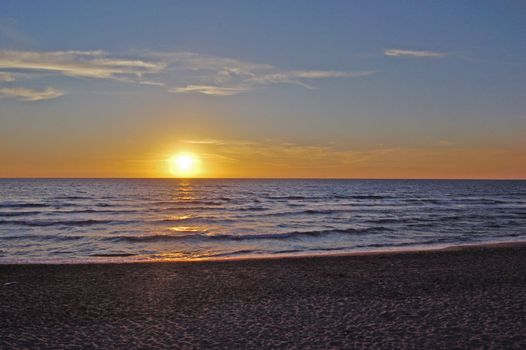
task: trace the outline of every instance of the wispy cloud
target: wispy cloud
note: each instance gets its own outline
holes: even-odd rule
[[[0,95],[17,98],[26,101],[35,101],[52,99],[57,98],[64,95],[64,91],[55,89],[51,87],[49,87],[43,90],[38,90],[19,87],[12,87],[8,88],[0,88]]]
[[[145,74],[157,72],[161,71],[164,67],[163,63],[155,62],[148,62],[136,59],[115,58],[102,51],[61,51],[45,52],[23,51],[0,50],[0,69],[7,69],[29,71],[37,71],[51,72],[68,76],[77,77],[125,80],[135,78],[140,78]]]
[[[301,86],[308,89],[315,89],[307,82],[311,80],[333,78],[344,78],[363,77],[376,73],[372,71],[360,71],[356,72],[348,71],[313,70],[283,70],[268,64],[262,64],[227,58],[201,55],[191,53],[155,54],[153,55],[169,61],[169,67],[181,71],[191,72],[189,79],[191,83],[173,87],[169,91],[173,93],[197,93],[220,96],[229,96],[247,92],[252,90],[258,86],[277,84],[291,84]]]
[[[374,71],[349,72],[333,71],[313,70],[308,71],[293,71],[289,73],[292,77],[310,79],[336,78],[364,77],[375,73]]]
[[[17,80],[16,75],[23,76],[28,82],[33,78],[50,77],[68,77],[88,79],[103,79],[136,84],[155,86],[165,86],[169,93],[194,93],[218,96],[230,96],[248,92],[259,86],[266,86],[278,84],[293,84],[309,89],[314,89],[312,82],[319,79],[364,77],[373,74],[373,71],[292,70],[283,70],[268,64],[248,62],[231,58],[219,57],[187,52],[164,52],[138,51],[125,54],[113,54],[103,51],[30,51],[0,50],[0,83],[6,96],[19,96],[6,91],[17,91],[21,94],[31,90],[29,86],[23,87],[11,87],[7,83]]]
[[[224,96],[230,96],[249,91],[251,87],[245,86],[227,86],[225,87],[209,85],[188,85],[183,87],[176,87],[169,89],[169,92],[176,93],[198,93],[207,95]]]
[[[313,71],[289,71],[268,73],[266,74],[254,75],[246,81],[254,85],[259,84],[263,85],[280,83],[295,84],[309,89],[313,89],[315,88],[305,82],[307,80],[333,78],[342,78],[363,77],[376,73],[373,71],[351,72],[330,71],[311,70]]]
[[[384,51],[384,56],[397,57],[420,58],[439,58],[444,57],[448,55],[448,53],[442,52],[422,50],[414,50],[394,49],[388,49]]]

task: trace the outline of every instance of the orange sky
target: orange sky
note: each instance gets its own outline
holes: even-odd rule
[[[189,174],[179,174],[172,171],[169,158],[182,152],[191,154],[198,158],[199,168],[190,173],[190,177],[271,178],[490,178],[517,179],[526,177],[526,150],[496,150],[481,148],[474,149],[457,147],[450,144],[440,144],[424,149],[378,147],[373,149],[359,151],[342,149],[335,145],[304,145],[270,141],[216,140],[204,139],[202,140],[183,140],[166,147],[155,147],[146,151],[138,149],[118,149],[100,154],[60,151],[55,155],[36,150],[25,156],[16,155],[9,158],[3,153],[0,176],[5,177],[185,177]]]

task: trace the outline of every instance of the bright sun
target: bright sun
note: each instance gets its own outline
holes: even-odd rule
[[[170,157],[168,160],[170,171],[173,175],[180,177],[191,177],[196,175],[200,170],[200,161],[199,157],[193,154],[189,153],[180,153]]]

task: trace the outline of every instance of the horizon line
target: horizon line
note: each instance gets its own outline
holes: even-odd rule
[[[526,181],[526,177],[522,178],[417,178],[377,178],[373,177],[369,178],[337,177],[253,177],[190,177],[186,178],[182,177],[62,177],[0,177],[0,180],[21,180],[25,179],[30,180],[76,180],[142,180],[403,180],[444,181]]]

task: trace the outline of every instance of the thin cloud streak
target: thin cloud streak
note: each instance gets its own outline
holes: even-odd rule
[[[11,88],[0,88],[0,95],[17,98],[24,101],[36,101],[54,99],[64,95],[65,91],[55,89],[51,87],[49,87],[43,90],[38,90],[19,87],[13,87]]]
[[[167,64],[167,71],[179,71],[190,73],[188,79],[191,83],[170,88],[168,92],[177,93],[195,93],[218,96],[230,96],[251,91],[258,86],[277,84],[291,84],[301,86],[308,89],[315,89],[303,80],[309,80],[333,78],[344,78],[363,77],[376,73],[372,71],[360,71],[356,72],[342,71],[312,70],[281,70],[271,65],[250,62],[229,58],[203,55],[187,52],[143,52],[144,56],[162,60]]]
[[[251,88],[242,86],[236,87],[226,87],[207,85],[187,85],[189,86],[170,88],[172,89],[167,90],[172,93],[198,93],[206,95],[223,96],[230,96],[249,91]]]
[[[22,51],[0,50],[0,69],[7,69],[33,71],[46,71],[73,77],[100,78],[101,79],[125,79],[131,76],[139,78],[144,74],[159,72],[165,67],[162,63],[150,62],[139,60],[123,59],[111,57],[106,53],[102,51],[62,51],[44,52]]]
[[[313,71],[294,71],[290,72],[290,76],[298,78],[314,79],[331,78],[342,78],[361,77],[368,76],[375,73],[375,71],[350,72],[329,71],[311,70]]]
[[[375,73],[371,71],[365,72],[309,71],[280,72],[274,73],[246,72],[244,73],[222,70],[207,78],[208,84],[192,84],[171,88],[169,91],[173,93],[198,93],[207,95],[226,96],[230,96],[248,92],[259,86],[278,84],[288,84],[297,85],[312,90],[316,88],[311,85],[301,80],[303,79],[351,78],[354,77],[364,77]]]
[[[322,79],[363,77],[376,73],[372,71],[290,70],[282,70],[271,65],[250,62],[229,58],[204,55],[188,52],[163,52],[141,51],[119,56],[103,51],[28,51],[0,50],[0,84],[5,96],[18,97],[32,90],[28,87],[13,87],[4,85],[17,80],[16,75],[24,76],[24,80],[54,77],[68,77],[88,79],[103,79],[155,87],[166,86],[166,90],[171,93],[194,93],[212,96],[231,96],[252,91],[257,87],[284,84],[296,85],[308,89],[315,89],[311,81]],[[48,90],[50,98],[57,98],[60,90],[54,89],[55,94]],[[29,97],[22,100],[35,100]]]
[[[384,51],[384,55],[390,57],[397,57],[420,58],[440,58],[444,57],[448,55],[448,53],[442,52],[431,51],[417,50],[392,49],[389,49]]]

